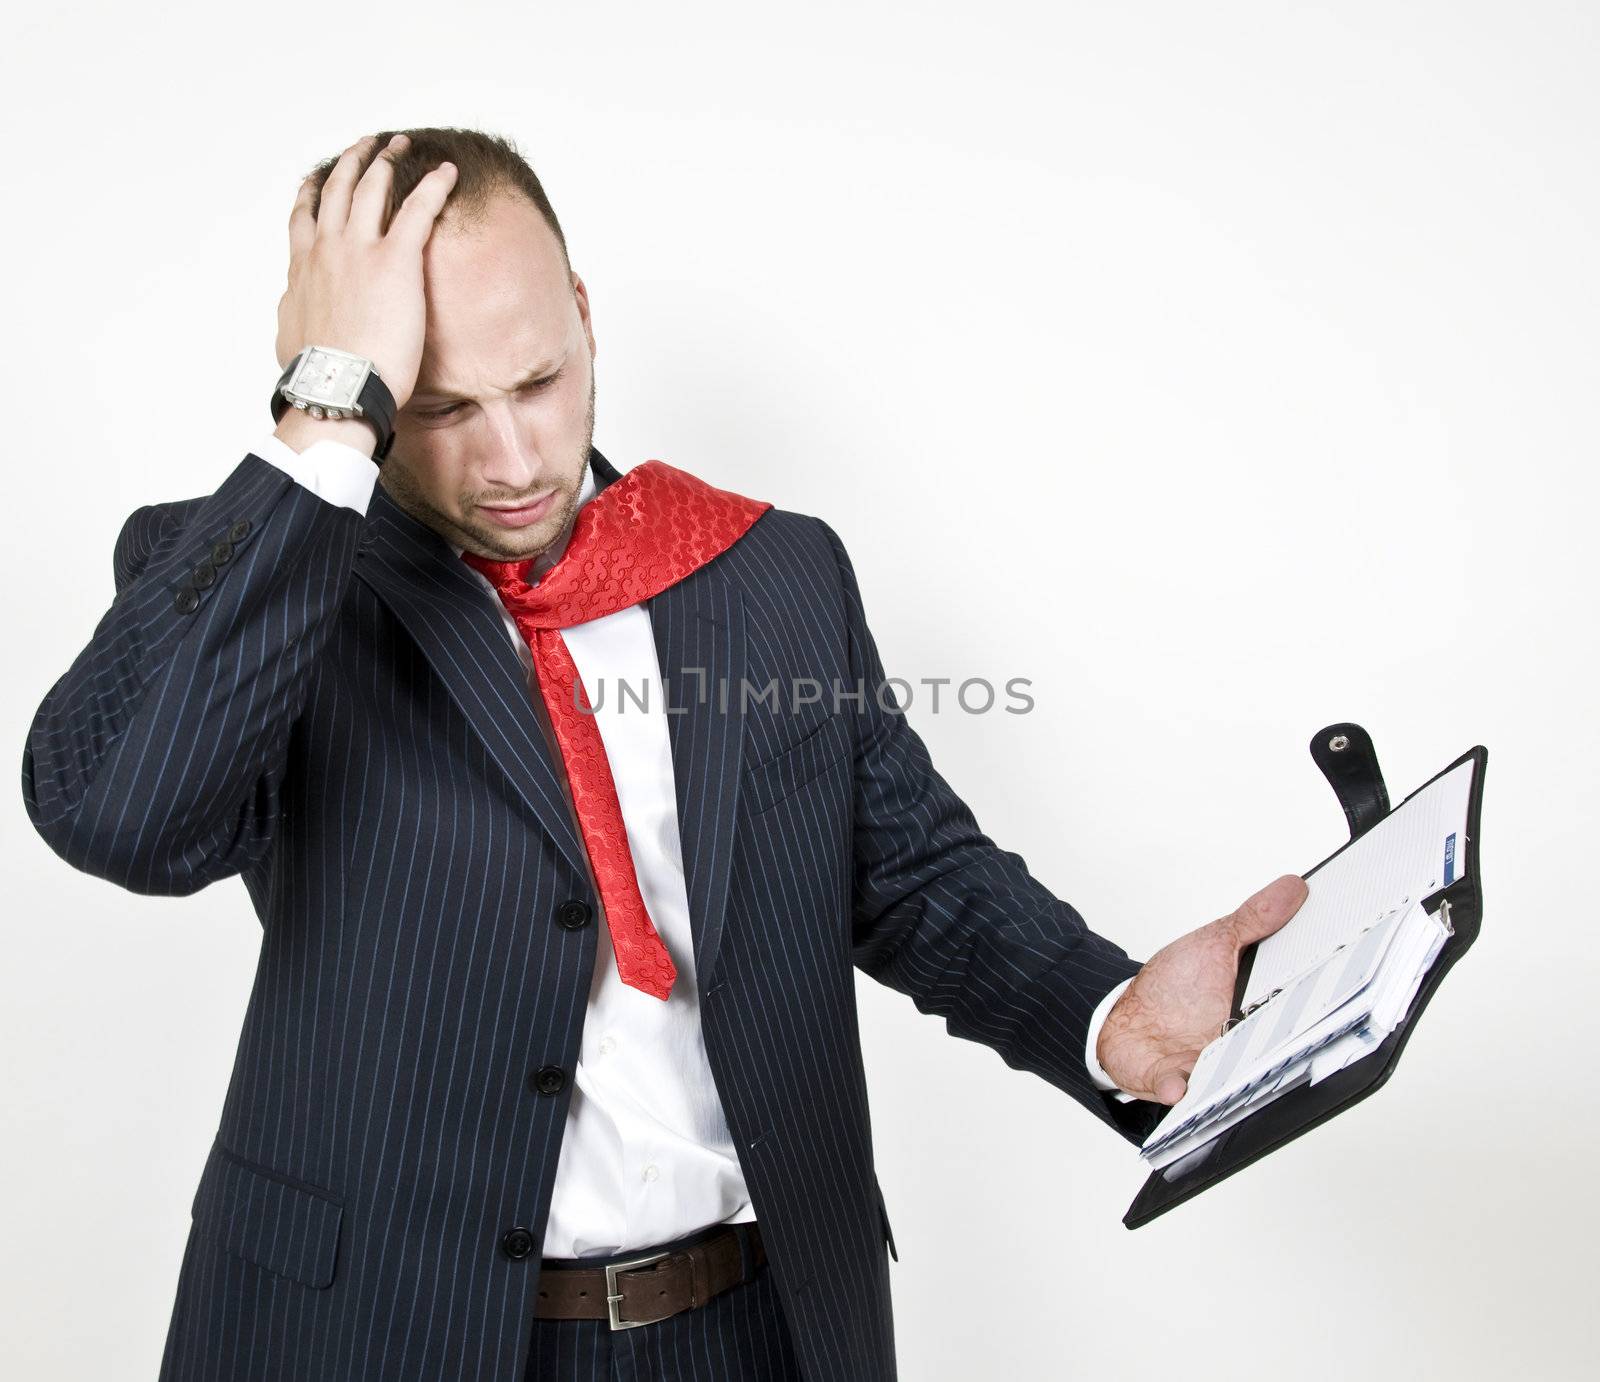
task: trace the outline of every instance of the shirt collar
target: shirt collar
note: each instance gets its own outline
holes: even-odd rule
[[[571,519],[552,544],[534,559],[534,565],[529,571],[530,576],[541,576],[550,569],[563,554],[568,544],[576,517],[576,508]],[[592,463],[586,463],[579,495],[577,508],[581,508],[598,492]],[[458,559],[465,549],[451,541],[450,545]]]

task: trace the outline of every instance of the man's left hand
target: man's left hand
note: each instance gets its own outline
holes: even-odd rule
[[[1168,1105],[1176,1104],[1187,1090],[1187,1080],[1203,1047],[1220,1035],[1231,1010],[1241,948],[1275,933],[1296,913],[1308,893],[1304,879],[1292,874],[1280,877],[1245,901],[1235,912],[1211,922],[1165,946],[1145,964],[1109,1012],[1098,1036],[1096,1056],[1107,1077],[1126,1093]]]

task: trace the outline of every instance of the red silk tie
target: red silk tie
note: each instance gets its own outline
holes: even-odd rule
[[[771,504],[717,488],[660,460],[650,459],[608,484],[578,509],[566,549],[536,586],[525,580],[534,558],[501,562],[463,550],[462,560],[489,578],[528,645],[565,768],[582,836],[603,905],[622,982],[665,1001],[676,977],[676,967],[649,916],[638,885],[614,780],[588,696],[560,629],[617,612],[652,597],[680,581],[732,545]]]

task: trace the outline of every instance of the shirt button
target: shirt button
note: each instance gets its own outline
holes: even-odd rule
[[[656,1165],[650,1164],[645,1167],[642,1174],[643,1181],[652,1182],[658,1179],[659,1173]]]
[[[598,1044],[598,1050],[601,1055],[609,1054],[616,1049],[616,1041],[611,1035],[605,1035],[600,1040]]]
[[[559,1066],[544,1066],[535,1071],[530,1080],[530,1084],[534,1091],[543,1095],[552,1095],[560,1092],[565,1085],[566,1077],[564,1071]]]

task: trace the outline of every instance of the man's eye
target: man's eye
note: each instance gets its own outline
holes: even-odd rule
[[[458,403],[440,409],[416,413],[417,418],[424,420],[435,420],[449,416],[459,411],[462,405]],[[523,392],[534,392],[554,382],[559,376],[560,371],[556,373],[531,382],[523,386]]]

